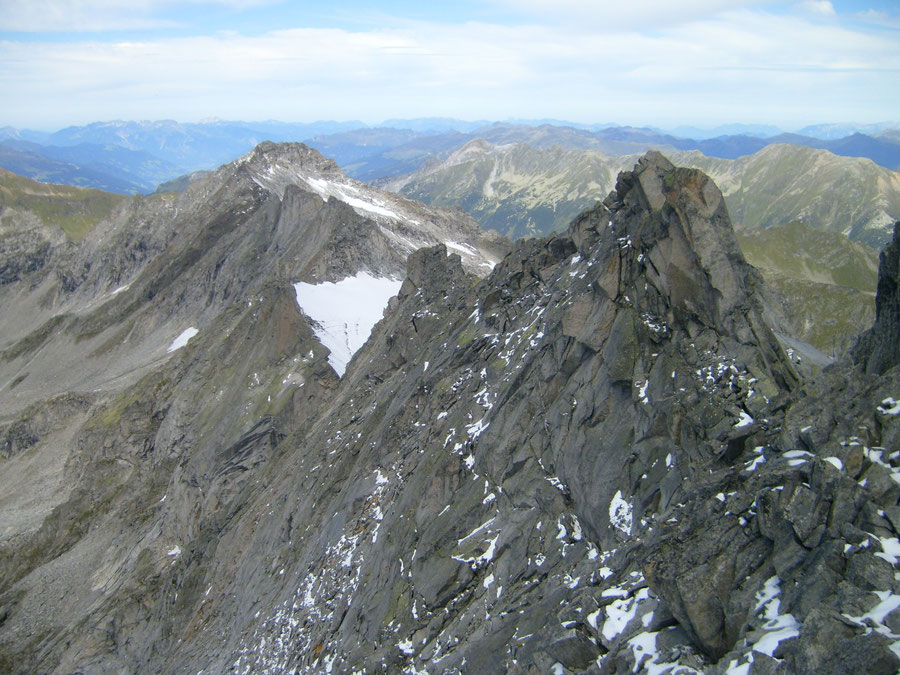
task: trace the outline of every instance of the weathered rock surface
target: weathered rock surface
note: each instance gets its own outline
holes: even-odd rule
[[[300,233],[331,232],[315,215],[333,200],[301,200],[292,180],[339,181],[325,165],[315,175],[275,168],[244,204],[281,213],[297,199],[292,231],[279,234],[278,219],[208,220],[185,252],[158,256],[142,287],[168,308],[169,293],[193,307],[205,297],[208,321],[191,343],[109,395],[100,391],[70,412],[85,418],[64,446],[69,488],[39,521],[0,538],[0,666],[9,671],[108,672],[816,672],[896,672],[898,659],[900,483],[900,386],[896,368],[868,376],[852,363],[837,364],[814,379],[800,375],[775,334],[761,278],[740,253],[721,194],[709,177],[648,152],[603,203],[579,216],[564,236],[520,241],[483,281],[466,273],[465,240],[447,239],[409,255],[401,291],[339,380],[295,302],[285,276],[267,273],[253,286],[271,243],[231,267],[230,258],[267,232],[307,263],[270,268],[323,274],[371,255],[370,240],[348,235],[340,252],[317,261],[294,240]],[[3,429],[17,449],[5,463],[12,468],[61,446],[29,408]],[[225,258],[212,293],[182,287],[207,278],[187,271]]]
[[[881,252],[879,264],[879,272],[876,302],[876,316],[874,326],[861,337],[853,352],[853,358],[863,366],[868,374],[880,375],[900,364],[900,221],[894,227],[892,242]]]

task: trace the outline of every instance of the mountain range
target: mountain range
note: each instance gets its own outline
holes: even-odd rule
[[[307,123],[210,121],[202,123],[112,121],[70,127],[51,133],[3,127],[0,131],[0,166],[38,180],[57,181],[131,194],[152,192],[156,185],[199,170],[209,170],[264,141],[304,141],[338,162],[351,177],[371,181],[413,172],[429,160],[442,160],[471,140],[480,138],[492,143],[528,143],[542,148],[556,145],[568,149],[593,149],[615,155],[641,153],[652,148],[670,151],[697,149],[710,157],[733,158],[750,154],[777,142],[826,149],[843,156],[867,157],[888,168],[900,168],[900,140],[891,135],[889,127],[827,126],[809,128],[818,136],[784,133],[760,137],[761,127],[733,125],[720,131],[742,132],[712,137],[703,132],[698,139],[684,138],[653,129],[603,125],[578,125],[552,120],[511,121],[502,123],[470,122],[441,118],[405,120],[393,119],[374,127],[356,121]],[[849,134],[834,139],[838,129],[845,129]],[[857,129],[872,131],[872,135],[860,133]]]
[[[477,139],[450,155],[445,161],[431,163],[414,172],[378,184],[428,203],[458,206],[473,214],[484,226],[494,228],[511,237],[544,235],[564,229],[571,218],[613,187],[616,174],[635,162],[636,155],[611,155],[595,150],[565,149],[555,142],[551,148],[533,144],[494,144]],[[766,228],[800,219],[816,229],[839,232],[852,239],[880,247],[890,239],[893,220],[900,217],[900,174],[860,158],[845,158],[829,152],[787,144],[775,144],[736,160],[715,159],[697,151],[668,153],[681,164],[702,169],[720,184],[737,227],[747,229]]]
[[[822,371],[809,358],[816,352],[790,336],[765,280],[742,256],[723,195],[709,176],[650,151],[617,176],[614,189],[558,234],[510,242],[485,232],[461,210],[444,211],[356,182],[306,145],[266,143],[175,192],[95,202],[96,192],[48,187],[3,175],[17,205],[3,204],[0,265],[29,260],[3,277],[0,358],[0,669],[6,672],[681,672],[894,673],[900,666],[900,479],[897,472],[900,224],[880,258],[876,320],[848,356]],[[90,226],[76,240],[56,223],[50,190],[71,210],[81,201]]]

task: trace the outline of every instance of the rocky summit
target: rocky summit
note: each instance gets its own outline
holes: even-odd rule
[[[740,252],[722,194],[709,177],[651,152],[620,176],[608,198],[577,217],[564,234],[509,244],[479,232],[463,214],[435,211],[351,181],[306,147],[266,145],[190,185],[182,195],[126,199],[77,243],[54,235],[27,214],[15,212],[2,251],[40,251],[2,285],[3,321],[0,505],[0,670],[15,672],[795,673],[896,672],[900,666],[900,387],[896,293],[900,226],[880,262],[876,322],[849,357],[822,370],[809,368],[802,345],[787,343],[762,278]],[[374,327],[357,319],[374,303]]]

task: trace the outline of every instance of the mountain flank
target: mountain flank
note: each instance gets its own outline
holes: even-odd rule
[[[135,221],[104,220],[79,244],[68,242],[41,268],[1,287],[4,297],[43,303],[60,318],[3,351],[4,440],[0,566],[0,667],[11,672],[712,672],[895,672],[900,665],[898,390],[893,272],[900,230],[880,263],[877,321],[853,357],[811,377],[776,337],[782,330],[760,274],[742,256],[722,193],[709,176],[650,152],[617,178],[614,190],[559,234],[507,243],[482,232],[462,214],[436,211],[355,183],[306,146],[264,144],[176,195],[134,199]],[[363,276],[391,278],[400,264],[399,290],[339,378],[296,282],[320,286]],[[109,296],[111,266],[92,265],[79,277],[56,275],[118,238],[116,252],[151,232],[162,239],[126,264],[128,288]],[[28,374],[66,365],[65,351],[79,352],[94,373],[41,390]],[[138,371],[115,377],[109,367],[128,352]],[[53,489],[26,494],[23,481]]]

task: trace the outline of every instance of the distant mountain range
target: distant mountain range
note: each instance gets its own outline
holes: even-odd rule
[[[132,150],[115,144],[83,143],[71,146],[43,145],[28,141],[15,140],[0,142],[0,166],[10,171],[42,182],[93,188],[124,194],[151,193],[159,183],[180,172],[180,168],[171,163],[143,150]]]
[[[785,143],[829,151],[840,156],[867,158],[889,169],[900,169],[900,138],[888,133],[875,137],[859,133],[835,140],[826,140],[795,134],[782,134],[767,138],[748,135],[734,135],[702,140],[686,139],[645,128],[613,127],[595,131],[549,125],[534,126],[497,123],[466,133],[455,131],[438,134],[409,137],[408,132],[397,131],[392,139],[383,130],[362,129],[309,139],[307,143],[336,160],[349,175],[361,180],[374,181],[410,172],[432,160],[442,161],[469,141],[481,139],[493,144],[525,143],[538,148],[558,147],[563,149],[594,150],[610,155],[642,154],[651,148],[665,152],[697,150],[710,157],[732,159],[752,154],[770,145]]]
[[[657,129],[616,126],[607,124],[584,125],[554,120],[517,120],[500,123],[469,122],[446,118],[392,119],[374,127],[358,121],[305,123],[222,121],[183,123],[172,121],[112,121],[73,126],[51,133],[8,127],[0,128],[0,166],[35,179],[104,189],[121,193],[152,193],[158,184],[198,170],[208,170],[246,152],[265,139],[277,142],[302,141],[338,162],[351,177],[370,182],[410,173],[431,160],[442,161],[468,142],[480,138],[494,144],[525,143],[541,148],[590,149],[612,155],[637,154],[655,148],[663,151],[698,150],[710,157],[733,159],[754,153],[774,143],[787,143],[832,151],[836,155],[867,158],[887,168],[900,169],[900,134],[894,125],[821,125],[809,127],[796,134],[781,133],[777,128],[757,125],[730,125],[707,130],[680,126],[671,133]]]
[[[636,154],[610,155],[595,149],[564,149],[558,144],[543,148],[532,144],[493,144],[477,139],[455,152],[442,162],[431,162],[414,173],[381,183],[386,187],[433,205],[463,207],[485,227],[493,228],[510,237],[541,236],[564,229],[574,216],[608,194],[613,187],[617,173],[634,165]],[[769,228],[798,219],[817,229],[839,233],[878,248],[890,239],[892,222],[900,217],[900,174],[863,159],[837,156],[826,151],[786,144],[775,144],[738,159],[711,158],[698,151],[667,151],[678,164],[699,168],[714,178],[721,188],[735,223],[745,229]]]

